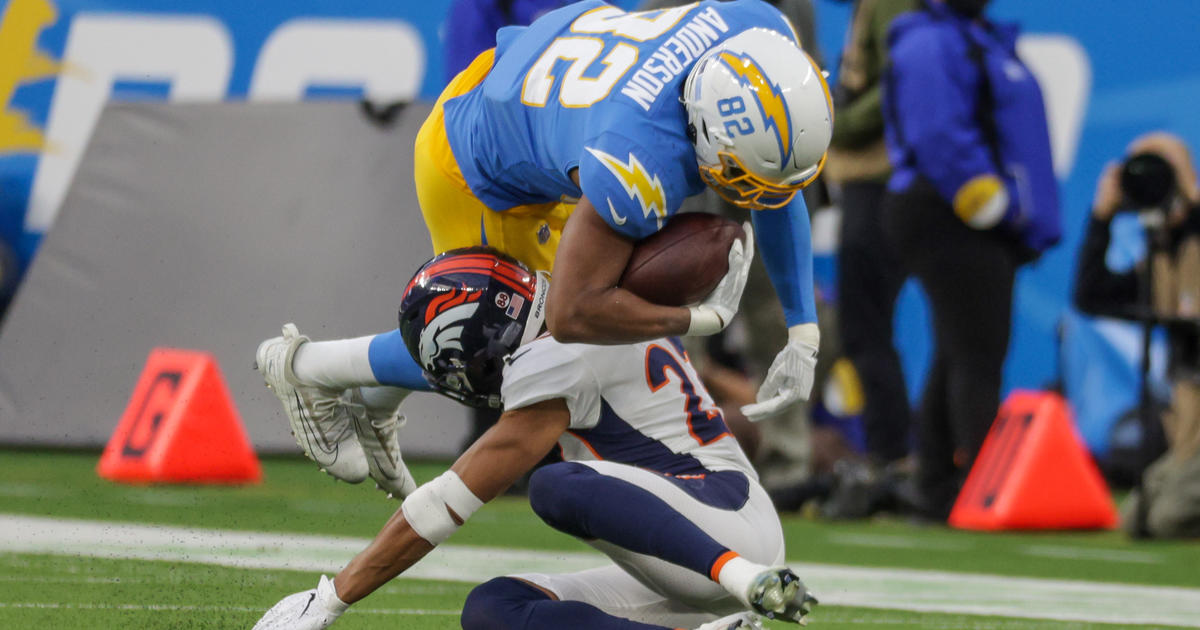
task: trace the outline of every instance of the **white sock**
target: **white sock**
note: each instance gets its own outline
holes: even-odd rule
[[[369,346],[374,334],[357,338],[328,341],[307,342],[299,346],[293,358],[292,366],[294,374],[303,383],[340,391],[351,387],[380,385],[375,377],[369,361]]]
[[[388,386],[374,386],[360,388],[364,403],[373,416],[391,416],[412,390],[400,387]]]
[[[738,556],[729,560],[723,565],[718,574],[718,582],[731,594],[744,604],[748,603],[747,598],[749,588],[755,578],[769,567],[748,561]]]

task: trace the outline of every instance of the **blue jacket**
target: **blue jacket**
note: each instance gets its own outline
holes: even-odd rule
[[[891,67],[885,80],[884,102],[889,157],[895,168],[887,188],[894,193],[908,189],[919,175],[928,179],[949,204],[964,184],[978,175],[991,174],[1001,177],[1009,191],[1010,205],[999,229],[1010,232],[1037,253],[1057,243],[1061,234],[1057,181],[1054,175],[1043,98],[1035,78],[1016,55],[1017,26],[967,21],[940,3],[928,3],[926,9],[897,17],[888,33]]]
[[[527,25],[546,12],[565,6],[571,0],[459,0],[452,0],[443,29],[445,65],[445,79],[447,83],[470,64],[479,53],[496,46],[496,33],[500,28],[510,25]]]

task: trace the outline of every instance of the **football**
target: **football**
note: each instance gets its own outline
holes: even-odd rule
[[[744,238],[744,229],[736,222],[718,215],[703,213],[688,213],[673,216],[663,229],[637,243],[618,285],[652,303],[673,306],[682,306],[697,303],[712,291],[728,270],[728,253],[735,239]]]

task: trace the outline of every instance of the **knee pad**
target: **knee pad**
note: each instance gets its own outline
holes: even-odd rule
[[[462,630],[504,630],[523,627],[527,607],[536,602],[550,599],[545,593],[519,580],[508,577],[497,577],[476,587],[470,593],[465,601],[461,617]]]

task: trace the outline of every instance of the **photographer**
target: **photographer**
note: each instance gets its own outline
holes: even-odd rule
[[[1076,306],[1085,313],[1139,320],[1150,318],[1167,323],[1172,401],[1162,420],[1169,451],[1145,470],[1142,487],[1131,496],[1124,509],[1124,526],[1138,536],[1171,537],[1200,536],[1200,188],[1189,150],[1180,138],[1160,131],[1140,136],[1129,147],[1124,162],[1108,164],[1098,181],[1091,216],[1080,253],[1075,296]],[[1116,212],[1138,211],[1147,231],[1148,259],[1138,268],[1117,274],[1107,268],[1105,258],[1110,240],[1110,224]]]

